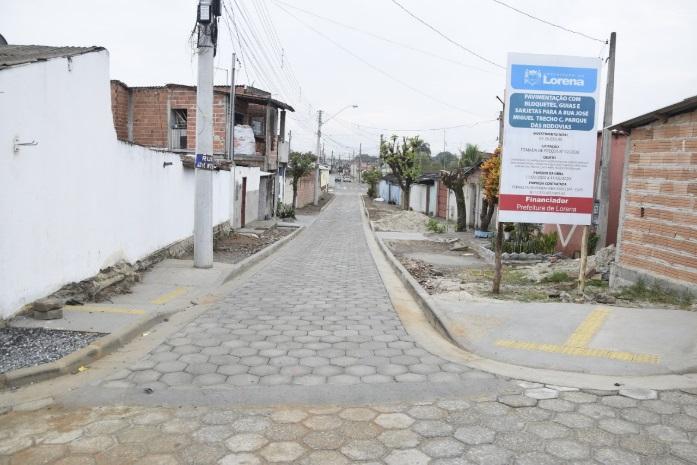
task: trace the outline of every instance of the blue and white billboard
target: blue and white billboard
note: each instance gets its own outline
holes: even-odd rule
[[[597,58],[521,54],[509,54],[504,131],[504,141],[499,199],[499,221],[517,222],[590,225],[593,206],[593,188],[595,175],[597,103],[601,60]]]
[[[514,89],[570,92],[595,93],[598,82],[598,68],[565,67],[559,66],[542,66],[530,64],[513,64],[511,68],[511,87]]]

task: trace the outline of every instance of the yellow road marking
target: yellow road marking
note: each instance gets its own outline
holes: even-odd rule
[[[145,313],[145,310],[114,307],[91,306],[87,305],[79,306],[68,305],[64,308],[70,311],[85,312],[92,312],[115,313],[120,314],[141,315]]]
[[[574,331],[564,344],[551,344],[511,340],[498,340],[495,344],[500,347],[523,350],[547,352],[575,356],[601,358],[638,363],[659,364],[660,356],[648,354],[638,354],[629,352],[590,348],[588,344],[600,329],[610,313],[610,309],[598,308],[591,312],[581,324]]]
[[[564,345],[567,346],[583,348],[588,346],[589,343],[602,326],[609,314],[609,309],[599,308],[592,311],[587,317],[576,329],[568,339]]]
[[[546,352],[549,353],[559,353],[574,356],[601,358],[639,363],[658,364],[660,360],[659,356],[647,354],[639,354],[628,352],[589,348],[585,347],[576,347],[564,345],[552,344],[544,344],[531,342],[510,340],[497,340],[496,346],[515,349]]]
[[[150,302],[151,304],[160,305],[165,304],[179,296],[187,292],[187,288],[183,287],[179,287],[175,289],[158,297]]]

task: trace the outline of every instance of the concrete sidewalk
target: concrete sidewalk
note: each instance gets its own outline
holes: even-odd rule
[[[166,259],[159,263],[151,270],[144,274],[142,281],[133,286],[131,293],[113,296],[109,302],[95,303],[88,303],[84,305],[66,305],[63,309],[64,318],[54,320],[38,320],[25,316],[20,316],[10,320],[9,325],[13,327],[26,327],[95,332],[108,334],[116,332],[132,324],[140,319],[148,317],[163,310],[188,307],[223,284],[236,267],[232,264],[216,263],[209,269],[194,269],[192,260]]]
[[[530,303],[477,299],[450,294],[431,296],[435,312],[460,347],[479,355],[499,361],[529,367],[597,374],[625,376],[665,374],[680,374],[697,372],[697,313],[676,310],[642,309],[562,303]]]

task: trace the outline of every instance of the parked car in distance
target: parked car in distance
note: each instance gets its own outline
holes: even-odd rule
[[[342,182],[342,181],[341,177],[337,177],[333,180],[336,182]]]

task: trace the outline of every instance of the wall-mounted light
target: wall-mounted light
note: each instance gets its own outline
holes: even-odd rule
[[[165,168],[165,167],[173,165],[173,162],[169,162],[165,161],[164,163],[163,161],[163,168]]]

